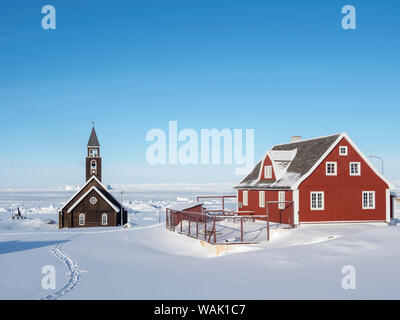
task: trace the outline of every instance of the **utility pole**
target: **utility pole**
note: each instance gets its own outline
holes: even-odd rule
[[[11,164],[11,220],[13,217],[13,164]]]
[[[383,176],[384,174],[384,163],[382,158],[378,156],[374,155],[370,155],[369,157],[371,158],[375,158],[380,160],[381,162],[381,170]]]

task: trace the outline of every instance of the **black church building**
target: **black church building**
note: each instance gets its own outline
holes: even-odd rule
[[[97,227],[114,226],[121,225],[121,212],[122,210],[123,224],[127,223],[127,211],[121,205],[108,191],[106,187],[102,183],[102,159],[100,155],[100,146],[94,126],[93,126],[87,146],[86,167],[86,183],[79,191],[72,196],[60,210],[59,215],[59,228]]]

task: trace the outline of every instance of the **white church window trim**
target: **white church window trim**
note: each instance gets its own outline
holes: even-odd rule
[[[80,213],[79,216],[79,224],[80,226],[85,225],[85,215],[84,213]]]
[[[97,203],[97,198],[95,197],[91,197],[89,201],[89,202],[93,205]]]
[[[102,225],[108,225],[108,217],[107,213],[103,213],[101,217],[101,221]]]
[[[92,149],[89,149],[89,157],[93,158],[97,158],[98,156],[98,149],[94,148],[90,148]]]

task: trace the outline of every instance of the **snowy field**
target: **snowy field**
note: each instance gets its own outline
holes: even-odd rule
[[[271,241],[253,245],[239,245],[223,246],[218,249],[194,239],[166,230],[164,224],[166,206],[193,200],[200,194],[234,194],[231,189],[213,187],[152,186],[145,188],[132,188],[124,194],[124,204],[129,210],[129,228],[111,228],[57,229],[57,210],[73,194],[73,190],[21,191],[14,194],[14,200],[27,220],[10,220],[10,192],[0,192],[0,299],[338,299],[400,299],[400,281],[397,275],[400,269],[400,226],[358,225],[330,225],[304,226],[290,230],[282,230],[272,235]],[[345,265],[355,266],[356,274],[356,289],[344,290],[341,285],[344,275],[340,272]],[[53,265],[56,271],[56,289],[42,289],[42,266]],[[206,201],[205,206],[210,209],[219,207],[219,201]],[[226,207],[234,209],[235,203],[226,199]]]

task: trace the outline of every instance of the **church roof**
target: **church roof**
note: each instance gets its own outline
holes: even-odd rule
[[[96,186],[93,186],[84,194],[71,206],[69,208],[67,212],[69,213],[82,201],[86,198],[89,193],[93,190],[97,192],[111,207],[115,212],[120,212],[120,209],[109,200],[103,192],[104,192],[104,190],[100,191]]]
[[[121,204],[107,191],[106,186],[103,185],[97,177],[93,175],[85,184],[85,185],[72,196],[60,209],[60,213],[65,209],[69,210],[70,206],[78,203],[87,196],[89,188],[91,191],[95,185],[96,189],[96,192],[101,194],[102,198],[108,198],[106,200],[109,204],[112,203],[111,207],[115,210],[121,208]]]
[[[364,155],[347,134],[341,133],[328,136],[316,138],[284,144],[276,145],[266,153],[263,159],[259,161],[252,171],[234,188],[239,189],[297,189],[300,183],[308,177],[328,155],[337,144],[344,138],[356,151],[372,170],[391,188],[390,182],[376,170],[376,169]],[[276,179],[261,179],[264,161],[268,156],[271,160]]]
[[[89,140],[87,146],[90,147],[100,147],[100,146],[96,133],[94,126],[93,125]]]

